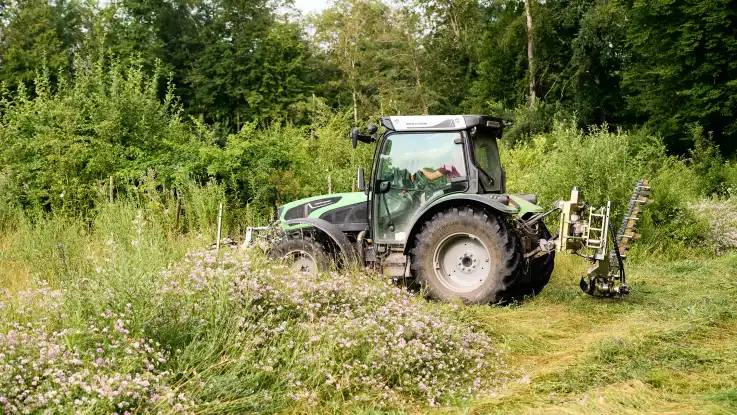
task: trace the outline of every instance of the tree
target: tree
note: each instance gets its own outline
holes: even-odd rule
[[[75,1],[66,1],[62,0],[51,3],[45,0],[19,0],[0,3],[0,55],[0,81],[15,87],[20,83],[30,84],[37,74],[45,69],[55,77],[60,72],[69,72],[73,58],[73,50],[77,47],[81,36],[81,18],[80,5]]]
[[[636,0],[628,14],[628,18],[631,22],[628,26],[627,37],[632,50],[632,57],[623,74],[629,108],[641,120],[664,136],[671,149],[682,152],[690,143],[681,140],[689,124],[698,123],[713,133],[715,143],[728,151],[737,149],[737,98],[737,10],[730,0],[685,0],[677,2],[673,0]]]
[[[430,113],[458,113],[469,107],[469,90],[478,77],[479,56],[488,52],[479,50],[479,40],[484,38],[484,20],[489,17],[478,0],[417,0],[417,6],[422,14],[421,32],[423,36],[422,46],[427,58],[424,65],[425,83],[431,85],[432,95],[435,99],[431,102]]]
[[[327,51],[327,57],[341,72],[341,86],[350,92],[354,123],[358,124],[359,114],[366,115],[359,106],[367,108],[366,112],[371,112],[378,107],[376,100],[376,91],[381,89],[377,76],[381,67],[382,51],[379,45],[383,29],[389,20],[385,18],[389,13],[388,7],[377,0],[339,0],[314,19],[315,33],[314,40]]]

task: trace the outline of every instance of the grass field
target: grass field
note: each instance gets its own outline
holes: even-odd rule
[[[731,254],[717,259],[686,259],[661,263],[655,261],[631,265],[628,278],[633,287],[633,293],[623,300],[602,300],[588,297],[578,291],[576,276],[586,271],[577,258],[556,258],[556,269],[550,284],[540,296],[521,305],[503,308],[474,307],[463,310],[485,324],[503,346],[511,362],[527,370],[530,383],[515,383],[497,398],[478,400],[463,410],[473,413],[602,413],[733,414],[737,412],[737,255]]]
[[[306,368],[297,356],[289,360],[281,373],[279,355],[285,353],[285,340],[275,340],[275,351],[246,355],[248,337],[228,337],[233,329],[222,316],[241,311],[227,304],[229,292],[216,284],[182,297],[163,297],[159,304],[157,279],[168,264],[181,263],[188,248],[205,246],[210,237],[194,235],[183,237],[162,232],[155,223],[143,220],[135,210],[121,208],[100,217],[91,231],[66,220],[48,221],[39,226],[24,225],[0,238],[0,290],[12,296],[47,279],[52,287],[72,287],[61,307],[64,311],[52,325],[85,328],[97,314],[130,313],[126,326],[183,349],[183,354],[173,353],[160,370],[142,373],[168,390],[186,392],[186,399],[163,405],[129,407],[132,412],[175,412],[179,403],[188,403],[193,413],[253,412],[308,413],[377,413],[384,411],[403,413],[537,413],[600,414],[642,413],[737,414],[737,254],[731,253],[715,258],[684,250],[682,259],[664,260],[639,252],[627,275],[634,292],[623,300],[596,299],[579,292],[578,279],[586,270],[578,257],[558,256],[552,281],[539,297],[506,307],[460,306],[430,303],[396,294],[400,302],[387,304],[406,314],[399,323],[407,325],[412,316],[435,316],[444,330],[458,322],[448,336],[460,340],[472,326],[483,336],[471,340],[488,339],[503,363],[480,375],[497,376],[509,367],[514,373],[502,388],[476,396],[473,400],[447,399],[445,406],[428,406],[421,392],[405,390],[410,399],[379,404],[377,396],[360,389],[368,380],[346,373],[356,385],[354,402],[351,388],[339,394],[326,391],[319,373],[330,359]],[[276,311],[263,325],[297,321],[289,342],[308,342],[305,338],[319,334],[313,320],[345,324],[348,344],[353,336],[366,342],[350,352],[371,363],[371,349],[381,345],[384,337],[361,327],[348,327],[359,319],[335,320],[331,313],[299,318]],[[278,378],[295,373],[317,392],[318,402],[289,404],[291,391]],[[164,315],[156,315],[178,305],[180,301],[205,309],[183,320],[178,316],[166,334],[150,327]],[[106,341],[80,333],[66,339],[71,350],[108,346]],[[339,281],[346,287],[332,287],[348,301],[367,275],[354,274]],[[282,399],[255,403],[240,395],[247,388],[263,388]],[[355,306],[352,312],[373,318],[386,303],[378,302],[369,306]],[[1,332],[7,333],[18,316],[0,308]],[[373,283],[371,290],[358,294],[358,299],[394,293]],[[37,311],[22,313],[23,322],[49,318]],[[110,377],[135,367],[135,359],[122,366],[117,362]],[[344,354],[330,355],[336,343],[319,343],[322,351],[336,360]],[[428,331],[422,341],[448,346]],[[99,403],[87,402],[89,414],[102,411]],[[277,361],[265,376],[263,361],[273,358]],[[118,342],[138,344],[137,338],[123,336]],[[197,373],[198,383],[209,386],[193,387],[192,373]],[[447,356],[462,357],[463,350],[449,351]],[[217,372],[208,379],[200,367]],[[61,412],[78,412],[72,403]],[[314,282],[324,285],[332,276]],[[203,273],[211,278],[219,273]]]

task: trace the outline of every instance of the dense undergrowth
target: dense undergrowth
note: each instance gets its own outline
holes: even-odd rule
[[[219,255],[213,250],[191,251],[181,262],[160,272],[118,268],[120,263],[108,262],[86,277],[65,281],[56,289],[41,281],[21,290],[3,290],[0,305],[0,406],[10,413],[49,408],[72,412],[86,410],[95,412],[150,411],[197,412],[201,411],[273,413],[297,406],[309,410],[317,407],[367,405],[378,408],[445,404],[493,394],[512,381],[521,379],[517,369],[507,365],[487,333],[454,316],[459,305],[433,305],[384,279],[356,272],[328,273],[316,276],[295,275],[283,266],[268,264],[260,254],[238,253],[227,248]]]

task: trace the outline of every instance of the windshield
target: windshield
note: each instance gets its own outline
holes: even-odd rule
[[[459,139],[462,135],[458,132],[443,132],[441,133],[422,133],[392,134],[386,138],[379,155],[377,183],[388,182],[389,189],[374,196],[375,228],[375,241],[382,243],[405,243],[414,214],[426,204],[447,193],[465,191],[468,185],[466,180],[467,172],[464,156],[463,146]]]
[[[380,180],[391,180],[391,186],[411,190],[419,186],[414,185],[415,178],[429,182],[441,187],[450,184],[452,178],[466,177],[466,169],[461,145],[454,142],[461,137],[459,132],[442,132],[444,133],[412,134],[395,134],[386,139],[380,158]]]
[[[499,152],[496,138],[491,135],[479,134],[473,137],[474,155],[474,159],[477,166],[482,171],[479,175],[480,183],[486,191],[494,191],[501,190],[502,179],[503,173],[499,156]]]

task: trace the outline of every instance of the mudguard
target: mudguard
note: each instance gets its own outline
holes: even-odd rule
[[[289,226],[298,225],[308,225],[317,229],[325,233],[339,248],[345,260],[350,261],[356,261],[358,257],[354,246],[341,230],[333,224],[325,220],[317,218],[301,218],[281,222]]]
[[[505,204],[497,199],[501,196],[507,197],[504,195],[491,194],[483,195],[458,193],[444,195],[427,204],[415,213],[409,223],[411,223],[410,232],[405,244],[404,253],[408,255],[412,239],[419,231],[418,223],[421,223],[440,207],[444,206],[451,207],[455,205],[467,206],[469,202],[476,202],[487,207],[504,214],[515,214],[519,212],[518,208],[512,207]]]

